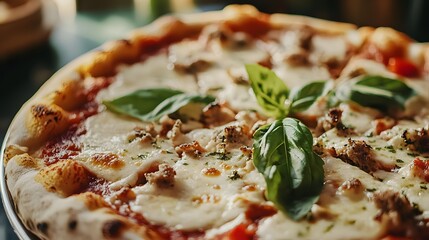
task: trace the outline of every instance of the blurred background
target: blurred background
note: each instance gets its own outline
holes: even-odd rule
[[[255,6],[261,11],[269,13],[278,12],[311,16],[331,20],[354,23],[360,26],[387,26],[392,27],[407,34],[418,41],[429,41],[429,1],[421,0],[255,0],[251,1],[213,0],[0,0],[0,102],[1,106],[0,115],[0,142],[4,138],[7,128],[15,114],[26,100],[31,97],[46,80],[61,67],[80,55],[97,47],[105,41],[122,38],[133,29],[147,24],[163,14],[186,13],[221,9],[225,6],[232,3],[251,4]],[[9,224],[2,207],[0,205],[0,239],[18,239]]]

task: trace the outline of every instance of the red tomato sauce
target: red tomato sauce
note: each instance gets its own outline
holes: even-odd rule
[[[75,156],[79,154],[81,150],[81,147],[79,141],[79,136],[85,134],[86,130],[78,125],[73,125],[66,133],[60,136],[54,138],[46,143],[41,152],[41,157],[44,161],[46,165],[50,165],[55,163],[60,160],[71,159]]]
[[[414,63],[409,59],[407,59],[402,49],[398,48],[391,51],[386,52],[381,50],[374,45],[370,44],[366,46],[365,45],[362,55],[365,58],[372,59],[385,65],[388,70],[398,75],[411,78],[415,77],[419,77],[422,71],[421,67],[420,67]]]
[[[415,158],[413,161],[413,166],[412,168],[414,172],[414,174],[425,180],[427,182],[429,182],[429,160],[422,160],[419,158]]]

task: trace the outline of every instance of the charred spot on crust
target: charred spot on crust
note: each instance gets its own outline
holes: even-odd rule
[[[40,222],[42,223],[38,223],[36,227],[37,227],[38,230],[42,233],[46,235],[48,230],[48,225],[49,227],[48,223],[44,222]]]
[[[36,104],[31,107],[31,110],[32,114],[35,118],[39,118],[50,117],[47,121],[47,123],[49,123],[53,120],[54,122],[58,122],[62,119],[62,115],[61,112],[53,110],[47,106],[42,104]]]
[[[68,229],[71,231],[75,230],[77,226],[78,222],[75,220],[70,220],[68,224]]]
[[[105,223],[104,224],[102,230],[103,236],[107,238],[114,238],[119,237],[119,233],[120,234],[122,229],[125,227],[125,223],[119,220],[112,220]]]
[[[132,46],[132,42],[130,40],[126,39],[122,39],[118,40],[118,42],[123,43],[123,44],[128,46]]]
[[[48,116],[58,114],[54,111],[53,111],[46,106],[42,104],[37,104],[32,106],[31,110],[34,116],[37,117]]]

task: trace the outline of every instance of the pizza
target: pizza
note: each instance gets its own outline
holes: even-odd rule
[[[221,11],[163,17],[152,24],[136,31],[126,39],[108,43],[76,60],[55,74],[21,109],[12,123],[4,145],[3,162],[8,194],[2,197],[13,204],[13,210],[29,233],[40,239],[382,239],[429,239],[429,45],[415,42],[405,35],[390,28],[373,28],[284,14],[265,14],[248,5],[231,5]]]

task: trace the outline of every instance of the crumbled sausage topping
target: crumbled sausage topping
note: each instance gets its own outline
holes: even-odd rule
[[[185,143],[180,145],[175,148],[176,152],[180,158],[181,157],[182,157],[184,153],[191,157],[196,158],[200,157],[206,150],[200,145],[198,141],[194,141],[191,143]]]
[[[342,116],[342,110],[338,108],[331,108],[325,116],[319,119],[317,125],[315,132],[319,135],[329,130],[334,128],[337,129],[337,134],[344,137],[353,134],[353,130],[347,127],[343,124],[341,120]]]
[[[344,195],[345,195],[352,199],[358,199],[362,197],[365,189],[363,185],[359,179],[353,178],[343,182],[341,186],[338,188],[338,192],[339,192]]]
[[[362,140],[356,140],[348,139],[348,143],[341,148],[337,149],[335,153],[337,157],[341,159],[345,162],[358,167],[362,170],[369,173],[373,172],[379,169],[380,167],[377,161],[373,158],[372,147]]]
[[[157,134],[153,126],[150,125],[144,128],[140,127],[135,127],[132,132],[132,133],[129,134],[127,138],[128,142],[132,142],[137,140],[141,142],[142,143],[152,143],[156,137]]]
[[[406,196],[390,190],[374,193],[373,197],[376,205],[379,210],[375,218],[378,221],[386,223],[388,226],[389,234],[403,236],[413,239],[429,239],[429,227],[422,221],[418,220],[417,216],[421,214],[421,211],[410,203]]]
[[[193,74],[204,71],[205,70],[210,67],[212,63],[203,59],[192,59],[191,61],[183,62],[173,62],[173,66],[174,70],[180,73],[187,74]]]
[[[219,145],[223,146],[222,148],[228,149],[230,148],[237,147],[237,145],[250,145],[250,140],[251,140],[248,134],[249,130],[247,126],[243,125],[240,125],[236,126],[228,126],[223,129],[220,133],[216,135],[216,139],[215,140],[218,144]]]
[[[241,151],[243,155],[247,157],[247,159],[251,159],[252,157],[253,151],[251,147],[245,146],[241,146],[240,148],[240,152]]]
[[[161,127],[161,131],[160,129],[159,135],[162,137],[166,137],[169,131],[172,129],[176,122],[172,119],[166,115],[162,117],[161,117],[160,121]]]
[[[216,103],[217,102],[207,105],[203,110],[203,114],[202,112],[203,120],[204,124],[210,127],[213,127],[223,125],[234,120],[235,116],[235,113],[229,108],[224,104]]]
[[[301,66],[306,66],[310,64],[309,59],[309,53],[306,51],[302,49],[301,49],[297,51],[289,54],[286,56],[285,60],[289,65],[298,67]]]
[[[418,129],[408,129],[404,131],[401,137],[403,138],[405,143],[408,147],[410,150],[422,152],[428,152],[429,150],[429,132],[428,128],[420,128]]]
[[[145,177],[148,182],[148,183],[153,184],[161,188],[173,187],[174,185],[174,181],[176,173],[175,171],[170,165],[166,164],[160,164],[158,167],[158,171],[150,173],[145,173]]]
[[[185,135],[182,131],[182,124],[181,120],[176,120],[176,121],[168,135],[172,141],[174,147],[191,141],[191,139]]]

